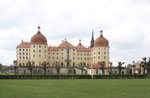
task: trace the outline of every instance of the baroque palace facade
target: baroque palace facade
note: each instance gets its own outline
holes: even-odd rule
[[[58,62],[63,66],[80,66],[78,65],[90,66],[87,68],[91,70],[90,71],[97,69],[100,69],[100,66],[98,62],[103,61],[105,62],[105,68],[108,68],[109,66],[109,42],[103,35],[103,31],[100,31],[100,35],[94,42],[93,30],[92,33],[91,45],[88,47],[84,47],[84,45],[82,45],[81,40],[79,40],[79,44],[76,46],[73,45],[66,40],[66,39],[61,42],[60,45],[56,46],[48,46],[47,40],[45,36],[41,33],[40,28],[39,26],[38,28],[38,32],[34,35],[32,37],[30,42],[24,42],[22,39],[22,41],[16,48],[16,54],[17,62],[17,66],[27,66],[28,61],[34,62],[34,66],[38,67],[43,65],[42,64],[43,62],[47,62],[50,64],[47,66],[51,66],[57,62]],[[96,73],[96,72],[97,71],[93,72]]]

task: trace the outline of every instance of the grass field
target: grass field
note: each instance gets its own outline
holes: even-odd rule
[[[48,80],[44,79],[46,80],[0,80],[0,98],[150,98],[150,79],[111,79],[105,80],[107,79],[97,80],[78,80],[73,79],[67,80],[63,79],[57,80]]]

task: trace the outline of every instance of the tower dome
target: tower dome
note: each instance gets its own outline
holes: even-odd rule
[[[94,47],[109,47],[109,41],[105,38],[103,36],[103,31],[100,31],[100,37],[97,38],[94,43]]]
[[[41,34],[40,30],[40,26],[38,26],[38,31],[31,39],[31,44],[47,44],[47,40],[45,36],[42,34]]]

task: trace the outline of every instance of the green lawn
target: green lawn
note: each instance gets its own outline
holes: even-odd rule
[[[0,80],[0,98],[150,98],[150,79],[113,79],[91,80],[84,80],[70,79],[64,80],[66,79],[54,80],[50,80],[46,79],[40,80],[36,79],[38,80],[33,79],[35,80]]]

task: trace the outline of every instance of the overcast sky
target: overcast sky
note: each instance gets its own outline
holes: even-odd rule
[[[94,30],[94,38],[99,37],[99,31],[103,29],[104,37],[108,39],[110,44],[110,61],[113,61],[115,65],[117,61],[125,61],[127,65],[127,63],[131,63],[133,60],[138,61],[143,57],[150,57],[150,0],[0,0],[0,59],[0,63],[7,65],[13,64],[13,62],[16,58],[16,46],[21,43],[22,39],[27,42],[31,41],[31,37],[37,32],[37,26],[40,25],[42,34],[46,36],[49,45],[53,45],[58,46],[65,37],[71,43],[76,46],[81,38],[83,45],[89,46],[90,44],[92,29]]]

